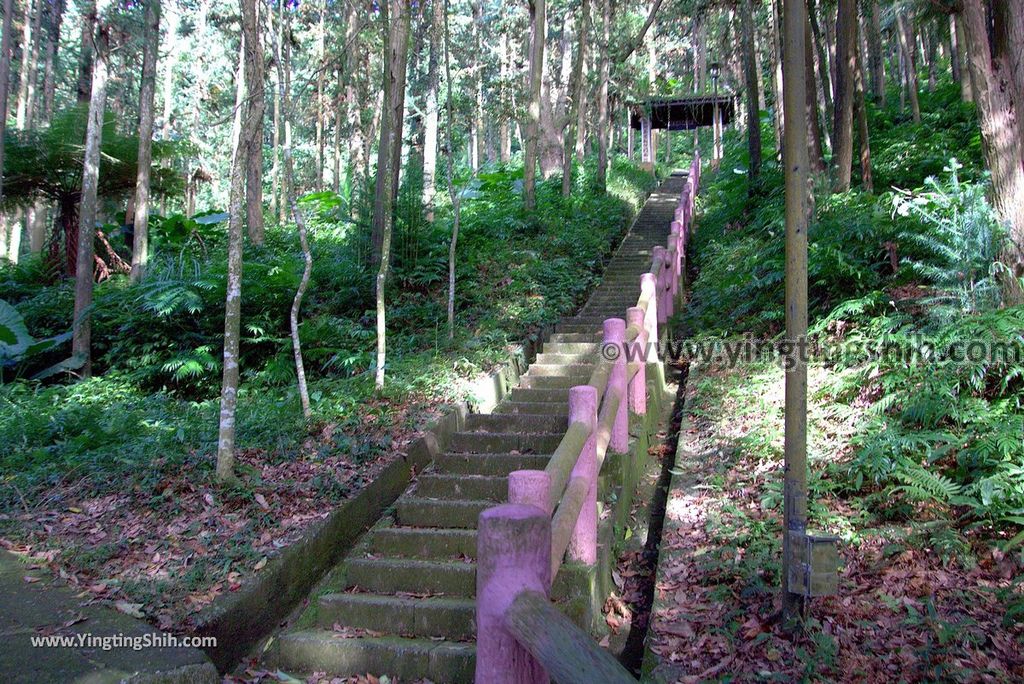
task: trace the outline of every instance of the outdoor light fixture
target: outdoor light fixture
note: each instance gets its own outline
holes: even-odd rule
[[[709,74],[712,80],[717,82],[720,74],[720,64],[717,62],[713,62],[708,65]]]

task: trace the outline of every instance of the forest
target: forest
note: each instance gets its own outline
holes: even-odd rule
[[[703,172],[683,268],[682,304],[664,326],[668,343],[706,351],[734,341],[806,342],[810,358],[708,359],[696,351],[663,359],[679,390],[665,448],[649,450],[670,481],[663,529],[643,552],[617,541],[613,593],[597,622],[646,634],[644,674],[654,681],[1010,681],[1024,677],[1024,69],[1024,4],[1016,0],[646,0],[1,0],[0,77],[0,547],[93,601],[173,634],[193,634],[222,598],[243,589],[334,511],[378,480],[453,403],[479,411],[481,378],[536,348],[579,313],[660,191],[698,158]],[[796,602],[786,590],[793,486],[801,489],[803,523],[836,535],[840,559],[836,595]],[[683,101],[714,106],[712,123],[675,121],[648,131],[654,106]],[[256,654],[232,666],[228,681],[296,681]],[[391,671],[327,672],[312,668],[295,675],[317,681],[432,681]],[[702,509],[691,519],[673,520],[673,503]]]

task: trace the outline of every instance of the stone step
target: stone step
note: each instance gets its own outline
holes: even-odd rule
[[[537,354],[534,365],[564,364],[572,364],[587,365],[592,368],[595,358],[595,353],[591,351],[568,353],[554,353],[544,352]]]
[[[426,499],[503,501],[507,492],[507,478],[498,476],[493,477],[449,474],[428,472],[419,476],[415,494],[416,498]]]
[[[517,387],[513,389],[510,396],[513,401],[534,402],[552,402],[561,403],[567,405],[569,391],[568,388],[543,389],[533,388]]]
[[[601,342],[602,333],[599,331],[592,333],[565,333],[557,332],[548,337],[551,342],[561,343],[582,342]]]
[[[560,377],[565,377],[588,378],[593,371],[594,363],[585,363],[553,364],[535,362],[530,366],[526,377],[539,377],[543,376]]]
[[[387,636],[344,638],[336,632],[325,630],[307,630],[283,634],[277,641],[273,665],[282,670],[308,673],[322,672],[341,677],[363,676],[367,674],[386,675],[405,681],[414,681],[426,677],[437,684],[462,684],[473,681],[475,662],[475,648],[473,644]]]
[[[479,432],[492,432],[496,433],[518,431],[532,433],[555,433],[566,430],[567,425],[566,420],[558,416],[546,415],[500,414],[472,414],[467,417],[466,424],[466,431]],[[586,375],[587,379],[592,371],[588,370]]]
[[[560,416],[564,418],[568,416],[568,404],[555,402],[526,402],[506,401],[495,407],[495,414],[543,415],[548,416],[553,415]]]
[[[338,593],[321,596],[319,602],[319,625],[328,630],[336,623],[349,627],[410,637],[440,637],[453,641],[471,641],[475,639],[475,603],[472,599],[439,597],[433,598],[420,598],[400,596],[386,596],[371,594]]]
[[[589,381],[590,374],[572,377],[548,376],[535,377],[528,375],[520,378],[520,387],[528,389],[558,389],[563,388],[567,390],[572,387],[579,385],[585,384]]]
[[[560,442],[564,434],[564,429],[562,433],[524,433],[508,432],[496,433],[474,432],[458,432],[453,434],[448,448],[453,453],[476,453],[516,452],[529,453],[552,453]]]
[[[446,559],[476,558],[476,530],[400,527],[381,527],[373,531],[370,541],[370,548],[373,553],[390,557],[429,559],[439,560]]]
[[[572,322],[573,319],[566,319],[570,322],[560,322],[555,327],[556,333],[588,333],[592,334],[601,332],[601,325],[589,322],[579,322],[581,323]]]
[[[512,471],[524,469],[544,469],[550,459],[550,454],[517,454],[503,453],[459,454],[445,453],[435,458],[435,466],[439,472],[493,476],[506,476]]]
[[[357,588],[363,592],[389,594],[407,593],[418,595],[440,595],[470,597],[475,595],[475,563],[452,561],[438,561],[396,558],[361,558],[347,560],[346,575],[347,588]]]
[[[471,529],[476,527],[479,514],[487,508],[495,506],[497,502],[491,500],[422,498],[405,495],[396,502],[396,521],[402,526],[423,527]]]
[[[565,342],[547,341],[543,343],[542,349],[544,354],[590,354],[595,359],[600,352],[601,343],[596,341],[576,342]]]

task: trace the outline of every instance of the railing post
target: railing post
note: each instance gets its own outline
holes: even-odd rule
[[[551,478],[547,472],[540,470],[518,470],[510,473],[508,479],[508,502],[514,504],[533,505],[551,515]]]
[[[629,363],[637,369],[629,383],[629,410],[634,414],[640,416],[646,416],[646,353],[632,357]],[[647,341],[645,327],[645,315],[643,309],[639,307],[629,307],[627,311],[626,321],[628,326],[635,326],[641,330],[633,344],[641,350],[646,350]]]
[[[614,364],[609,377],[608,388],[617,392],[620,399],[612,429],[609,447],[617,453],[624,454],[628,452],[628,402],[626,381],[627,377],[626,360],[624,353],[620,353]],[[626,322],[618,317],[604,320],[603,328],[604,340],[605,345],[614,344],[624,351]]]
[[[597,561],[597,469],[596,436],[598,401],[597,390],[589,385],[571,387],[569,395],[569,422],[583,422],[590,427],[590,433],[569,478],[585,477],[589,483],[588,493],[574,527],[567,549],[567,554],[570,560],[588,565],[595,565]]]
[[[475,681],[491,684],[547,684],[550,678],[539,662],[521,645],[505,626],[505,613],[520,592],[530,589],[548,597],[551,578],[551,519],[544,511],[533,506],[514,504],[503,504],[483,511],[478,518],[478,540],[476,620],[477,627]]]
[[[656,277],[650,272],[642,274],[640,283],[641,291],[641,296],[646,297],[648,304],[644,322],[644,328],[646,340],[647,362],[654,363],[658,361],[656,348],[659,341],[658,330],[658,313]]]
[[[652,252],[655,261],[661,264],[655,275],[656,279],[657,318],[659,326],[663,324],[667,321],[667,303],[665,302],[664,289],[665,282],[664,279],[664,264],[667,257],[663,246],[659,245],[653,248]]]
[[[665,257],[662,265],[664,298],[665,299],[663,312],[666,320],[672,316],[674,312],[673,299],[674,301],[674,289],[675,269],[674,264],[676,257],[674,248],[664,250]]]

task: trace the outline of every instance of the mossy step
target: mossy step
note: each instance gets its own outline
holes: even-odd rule
[[[365,592],[389,594],[407,593],[470,597],[475,595],[475,563],[435,561],[394,558],[356,558],[346,561],[346,579],[348,588],[357,588]]]
[[[568,404],[560,402],[534,402],[504,401],[494,409],[494,414],[545,415],[561,416],[565,420],[568,415]]]
[[[457,500],[439,499],[404,496],[396,504],[396,520],[403,526],[471,529],[476,527],[478,517],[483,510],[498,505],[494,500]]]
[[[551,458],[549,454],[480,453],[476,454],[464,453],[446,453],[435,457],[435,466],[439,472],[472,474],[494,476],[506,476],[513,471],[523,469],[544,469]]]
[[[516,451],[520,452],[551,453],[556,449],[565,433],[560,433],[521,433],[511,432],[495,433],[473,432],[458,432],[453,434],[448,449],[452,452],[484,453],[507,452]]]
[[[454,500],[473,500],[504,501],[507,494],[507,477],[493,476],[459,475],[429,472],[420,475],[415,493],[416,498],[424,498]]]
[[[465,427],[466,431],[481,432],[508,432],[517,431],[531,433],[554,433],[565,430],[567,426],[566,420],[562,417],[549,415],[483,414],[470,414],[467,418]]]
[[[471,641],[475,639],[475,603],[473,599],[463,598],[422,598],[350,593],[337,593],[320,596],[320,610],[318,614],[320,626],[329,629],[336,623],[346,627],[370,630],[407,637],[412,636],[440,637],[455,641]]]
[[[477,541],[476,530],[401,527],[385,527],[374,530],[370,542],[370,548],[372,552],[387,556],[426,559],[454,559],[462,557],[475,558]]]
[[[373,637],[343,638],[335,632],[326,630],[309,630],[282,634],[276,642],[273,665],[284,671],[305,672],[322,672],[341,677],[363,676],[367,674],[386,675],[405,681],[416,681],[425,678],[437,684],[466,684],[473,681],[475,665],[475,648],[474,644],[395,637]]]
[[[601,333],[601,324],[589,322],[573,322],[573,319],[567,319],[567,322],[561,322],[555,325],[555,330],[559,333]]]

